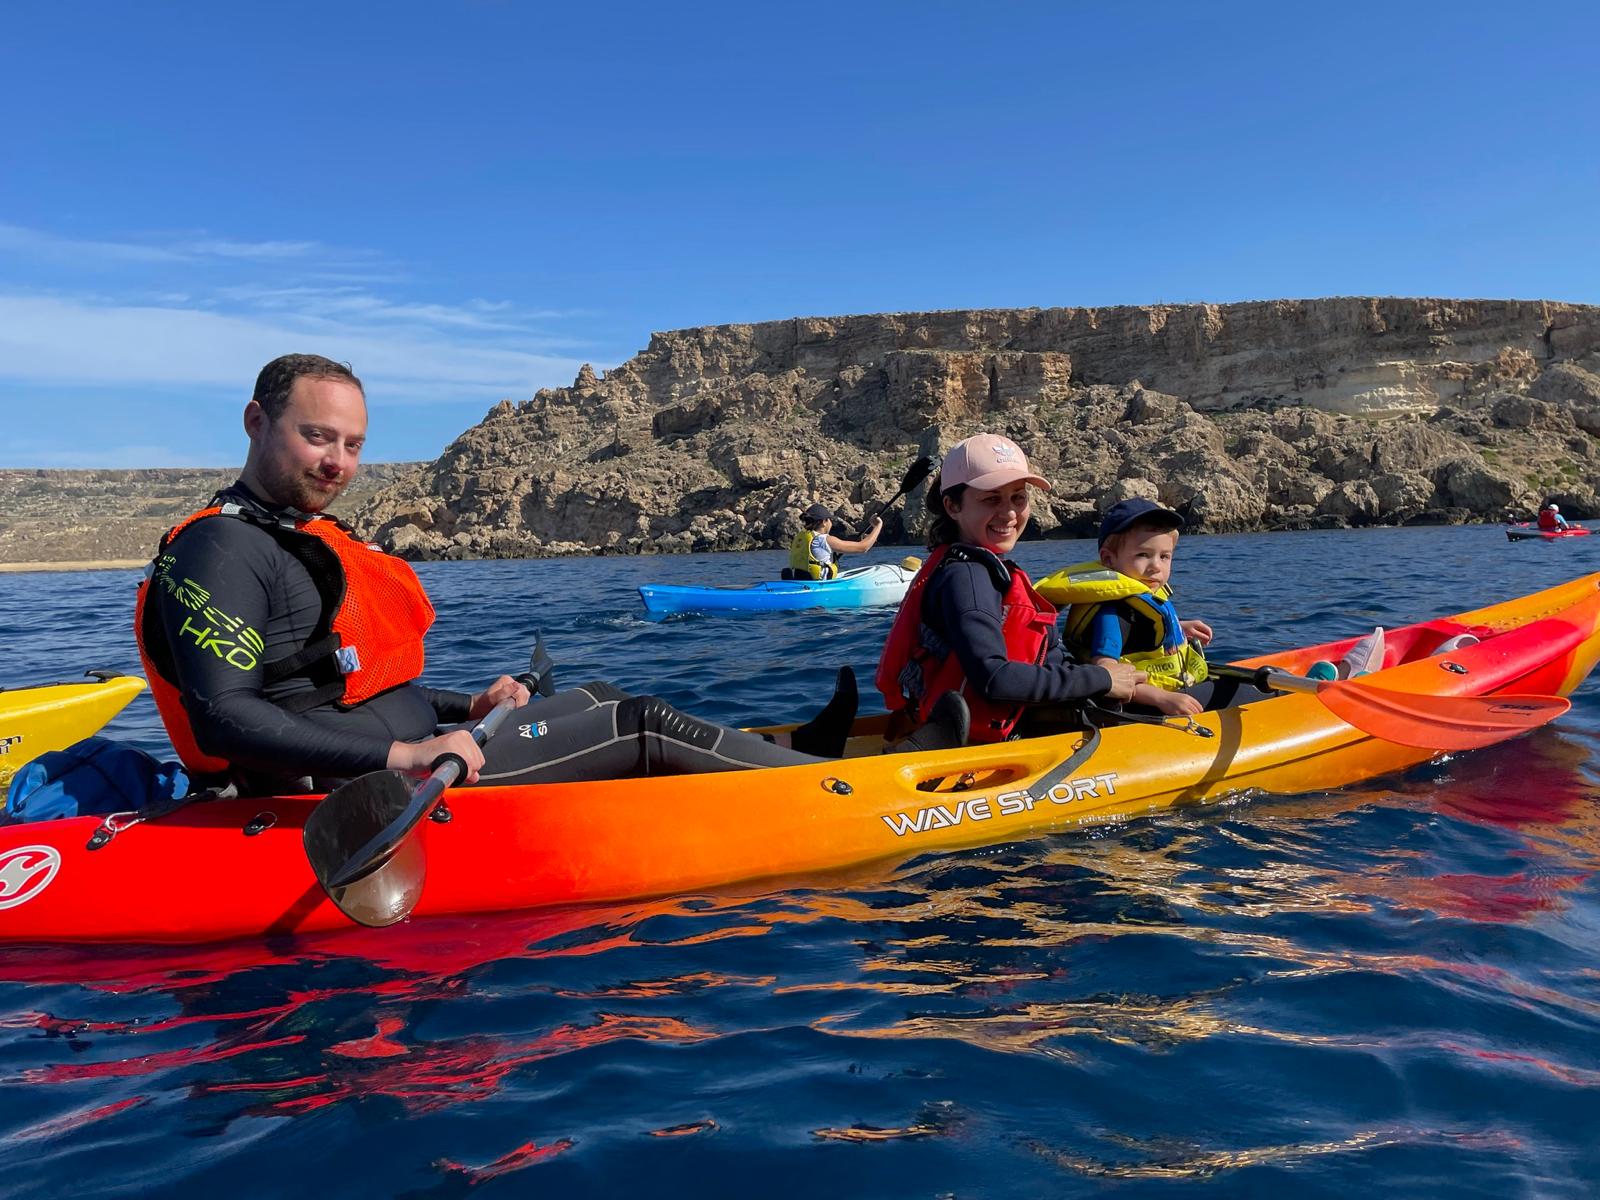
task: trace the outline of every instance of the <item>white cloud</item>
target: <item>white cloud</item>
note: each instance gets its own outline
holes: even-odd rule
[[[194,256],[257,260],[276,260],[302,258],[327,254],[327,249],[318,243],[310,241],[288,242],[284,241],[242,242],[220,239],[202,239],[179,244],[179,249]]]
[[[137,263],[176,263],[184,261],[186,256],[181,252],[165,247],[133,243],[64,238],[0,221],[0,250],[48,260],[73,260],[88,263],[104,262]]]
[[[537,337],[546,348],[558,344],[538,331],[532,322],[559,318],[567,314],[546,310],[519,313],[510,302],[473,299],[462,305],[393,301],[352,285],[330,286],[263,286],[246,284],[218,289],[218,298],[266,310],[284,312],[303,319],[352,319],[367,322],[445,328],[488,333],[519,333]]]
[[[423,296],[403,265],[370,250],[333,248],[315,241],[237,238],[200,231],[156,231],[100,240],[60,235],[0,221],[0,254],[11,251],[0,286],[0,382],[56,389],[165,389],[194,398],[214,390],[231,401],[247,390],[263,363],[285,352],[313,352],[351,363],[367,384],[373,404],[456,404],[479,406],[502,398],[523,399],[541,387],[569,384],[584,360],[574,353],[583,343],[570,333],[557,339],[539,328],[540,323],[577,315],[481,297],[447,304]],[[85,461],[134,461],[145,451],[108,452],[84,454]],[[176,409],[186,403],[175,398],[164,403]]]
[[[234,397],[269,359],[288,352],[313,352],[351,363],[368,384],[374,400],[389,403],[530,396],[539,387],[569,384],[582,361],[400,328],[365,325],[354,320],[285,320],[271,313],[227,314],[190,307],[112,304],[99,301],[0,293],[0,378],[55,385],[218,386]]]
[[[368,251],[339,250],[314,241],[246,241],[193,234],[155,233],[142,238],[116,240],[69,237],[0,221],[0,249],[54,262],[71,261],[87,266],[104,265],[107,261],[126,264],[169,264],[198,263],[208,259],[276,263],[292,260],[322,260],[344,265],[375,260],[378,256]]]

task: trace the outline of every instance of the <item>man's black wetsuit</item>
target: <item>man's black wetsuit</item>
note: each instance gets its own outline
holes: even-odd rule
[[[1104,694],[1112,685],[1111,675],[1104,667],[1075,663],[1065,652],[1056,629],[1051,628],[1042,662],[1037,665],[1010,660],[1002,632],[1002,591],[990,566],[984,562],[946,559],[928,580],[922,606],[922,621],[944,644],[953,648],[971,689],[991,702],[1032,706],[1070,704]]]
[[[391,689],[346,710],[330,701],[296,714],[279,705],[334,679],[331,660],[316,674],[267,683],[263,665],[289,656],[326,632],[324,617],[331,603],[304,562],[260,523],[214,516],[184,529],[157,561],[147,603],[151,658],[178,687],[201,750],[234,763],[234,782],[250,792],[295,790],[307,776],[318,789],[385,766],[392,741],[422,741],[443,726],[468,720],[472,696],[411,683]],[[655,697],[633,697],[607,684],[592,684],[532,703],[511,714],[503,731],[489,744],[480,784],[530,783],[787,766],[816,761],[812,756],[683,714]],[[224,628],[256,653],[226,657],[214,637],[202,645],[192,626],[194,589],[203,590],[212,628]],[[238,482],[216,496],[271,516],[295,513],[266,505]]]
[[[217,516],[189,526],[157,560],[149,594],[152,657],[177,683],[198,742],[205,751],[230,761],[253,787],[285,786],[294,778],[341,779],[384,768],[391,743],[432,737],[438,725],[467,721],[471,696],[413,683],[384,692],[349,710],[328,702],[296,715],[279,705],[337,678],[331,660],[309,674],[266,683],[264,665],[294,654],[323,632],[327,601],[304,562],[261,524]],[[194,635],[196,610],[179,599],[179,591],[198,588],[206,593],[206,610],[219,619],[205,623],[234,633],[234,641],[256,648],[248,630],[259,636],[258,652],[223,657],[214,638],[203,645]],[[216,503],[234,502],[270,516],[294,512],[268,506],[238,483],[217,495]]]

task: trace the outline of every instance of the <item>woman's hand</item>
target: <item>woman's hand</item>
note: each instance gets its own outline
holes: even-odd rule
[[[1201,647],[1208,645],[1213,638],[1213,632],[1211,627],[1202,620],[1180,620],[1180,628],[1186,639],[1194,642]]]
[[[1147,681],[1146,672],[1134,668],[1128,663],[1117,661],[1104,666],[1113,681],[1105,693],[1108,698],[1119,702],[1133,699],[1134,689]]]
[[[530,701],[530,693],[525,685],[508,676],[502,675],[487,689],[473,696],[469,716],[474,720],[480,719],[505,698],[510,697],[515,699],[518,708]]]

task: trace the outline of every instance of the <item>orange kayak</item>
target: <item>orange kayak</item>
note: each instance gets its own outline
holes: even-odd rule
[[[1004,842],[1130,818],[1243,792],[1296,793],[1324,790],[1408,768],[1439,752],[1396,743],[1342,721],[1316,694],[1287,694],[1196,718],[1213,736],[1132,724],[1106,729],[1092,754],[1055,776],[1082,741],[1077,733],[935,752],[881,756],[882,716],[859,721],[845,760],[755,772],[455,790],[448,793],[451,821],[422,823],[427,877],[414,915],[465,914],[686,893],[743,881],[805,876],[866,862],[901,860],[933,851]],[[101,822],[92,816],[0,829],[0,941],[117,941],[183,943],[354,927],[317,885],[302,848],[301,828],[318,797],[273,797],[199,803],[96,839]],[[1501,604],[1387,631],[1386,667],[1359,682],[1410,698],[1571,693],[1600,659],[1600,573]],[[1248,660],[1301,675],[1317,660],[1336,661],[1358,641],[1353,638]],[[1434,652],[1463,633],[1478,642]]]

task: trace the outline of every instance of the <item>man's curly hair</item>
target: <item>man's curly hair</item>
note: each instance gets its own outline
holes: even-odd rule
[[[364,394],[364,388],[350,366],[315,354],[287,354],[272,360],[259,373],[252,398],[265,412],[269,419],[275,421],[287,406],[292,388],[297,379],[304,378],[337,380],[353,384]]]

